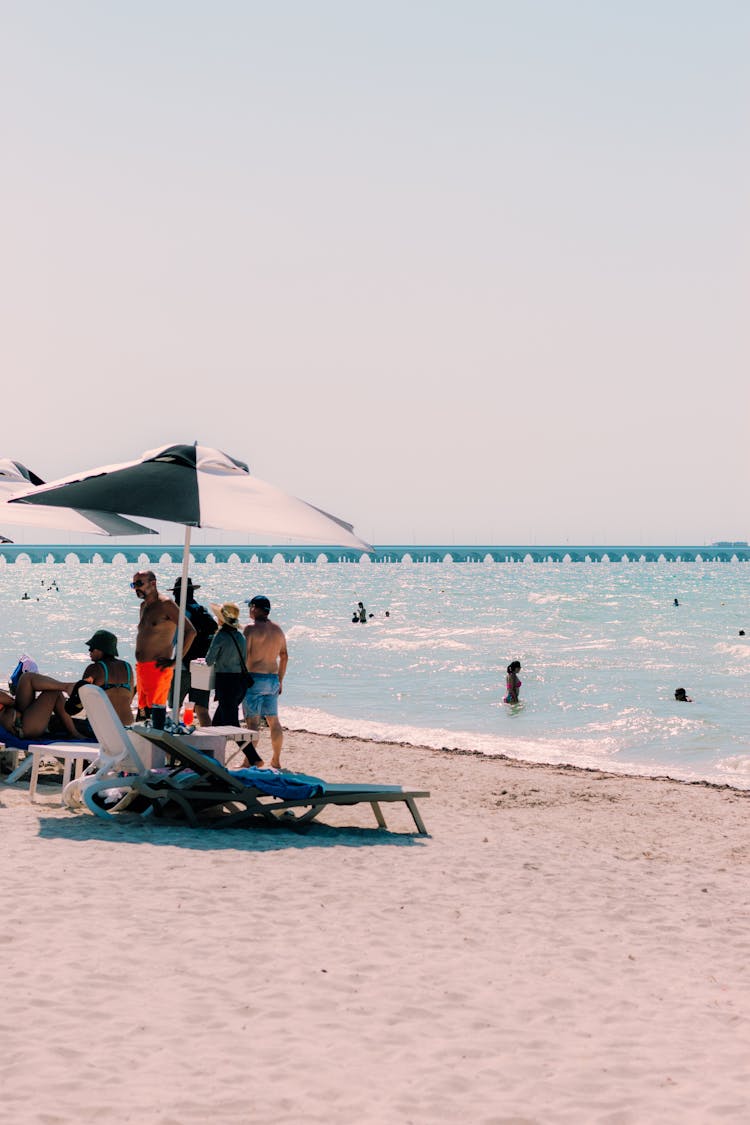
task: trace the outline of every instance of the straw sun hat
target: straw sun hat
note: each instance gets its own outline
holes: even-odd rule
[[[228,602],[220,605],[212,603],[211,608],[218,621],[229,626],[237,627],[239,619],[240,613],[238,605],[234,603]]]

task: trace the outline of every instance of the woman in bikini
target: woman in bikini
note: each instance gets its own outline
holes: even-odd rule
[[[522,684],[517,674],[521,669],[520,661],[516,660],[510,663],[507,667],[506,694],[504,702],[510,704],[517,704],[519,701],[519,691]]]
[[[130,725],[133,721],[132,703],[135,687],[135,680],[131,665],[118,657],[117,638],[115,634],[105,630],[97,630],[87,643],[91,661],[84,670],[82,677],[75,688],[86,682],[101,687],[106,693],[123,725]],[[75,709],[77,702],[77,691],[74,691],[69,710]],[[84,720],[78,720],[76,724],[81,733],[85,733],[83,726]]]

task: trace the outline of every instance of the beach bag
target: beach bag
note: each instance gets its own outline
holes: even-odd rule
[[[36,662],[26,654],[22,654],[16,666],[13,670],[9,677],[8,683],[8,687],[10,694],[15,695],[16,691],[21,675],[25,672],[38,672],[38,666]]]
[[[209,691],[213,689],[215,685],[215,672],[213,666],[208,666],[205,662],[205,660],[190,660],[191,690],[204,690]]]
[[[251,673],[247,670],[244,658],[236,636],[233,630],[230,633],[238,653],[240,659],[241,669],[241,673],[243,676],[243,682],[244,690],[247,691],[254,683],[254,678]]]

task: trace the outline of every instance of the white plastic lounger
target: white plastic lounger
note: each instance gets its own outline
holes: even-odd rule
[[[136,798],[145,809],[140,815],[162,816],[195,826],[218,828],[240,826],[260,817],[273,824],[299,829],[317,817],[329,805],[349,806],[369,802],[380,828],[386,828],[381,804],[399,802],[407,806],[419,834],[428,834],[416,805],[417,798],[430,796],[428,792],[405,791],[400,786],[339,784],[329,785],[314,778],[315,789],[298,787],[293,796],[281,796],[269,790],[274,788],[272,770],[267,777],[247,779],[241,775],[250,771],[231,772],[178,737],[163,731],[144,731],[141,736],[163,749],[171,765],[165,770],[147,771],[129,736],[101,688],[88,685],[80,689],[87,714],[101,746],[100,760],[64,789],[63,802],[72,808],[85,806],[104,819],[129,808]],[[294,784],[294,775],[289,775],[286,791]],[[103,793],[110,792],[109,804]]]
[[[103,689],[93,685],[81,685],[80,696],[90,723],[97,737],[99,749],[99,756],[82,774],[64,787],[62,797],[63,803],[73,810],[84,805],[97,815],[107,817],[112,813],[127,808],[139,792],[133,780],[147,772],[127,732]],[[100,791],[121,791],[105,812],[94,799]]]

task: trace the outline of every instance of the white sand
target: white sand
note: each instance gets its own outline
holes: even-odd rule
[[[24,788],[1,786],[3,979],[0,1018],[0,1117],[10,1123],[276,1123],[565,1123],[623,1125],[746,1122],[750,1119],[749,796],[732,790],[606,775],[297,733],[288,735],[285,765],[336,780],[396,782],[433,791],[421,807],[431,838],[377,832],[369,808],[328,811],[305,837],[264,827],[220,833],[149,824],[108,823],[60,809],[58,789],[31,806]],[[406,834],[414,828],[403,806],[385,808],[389,826]]]

